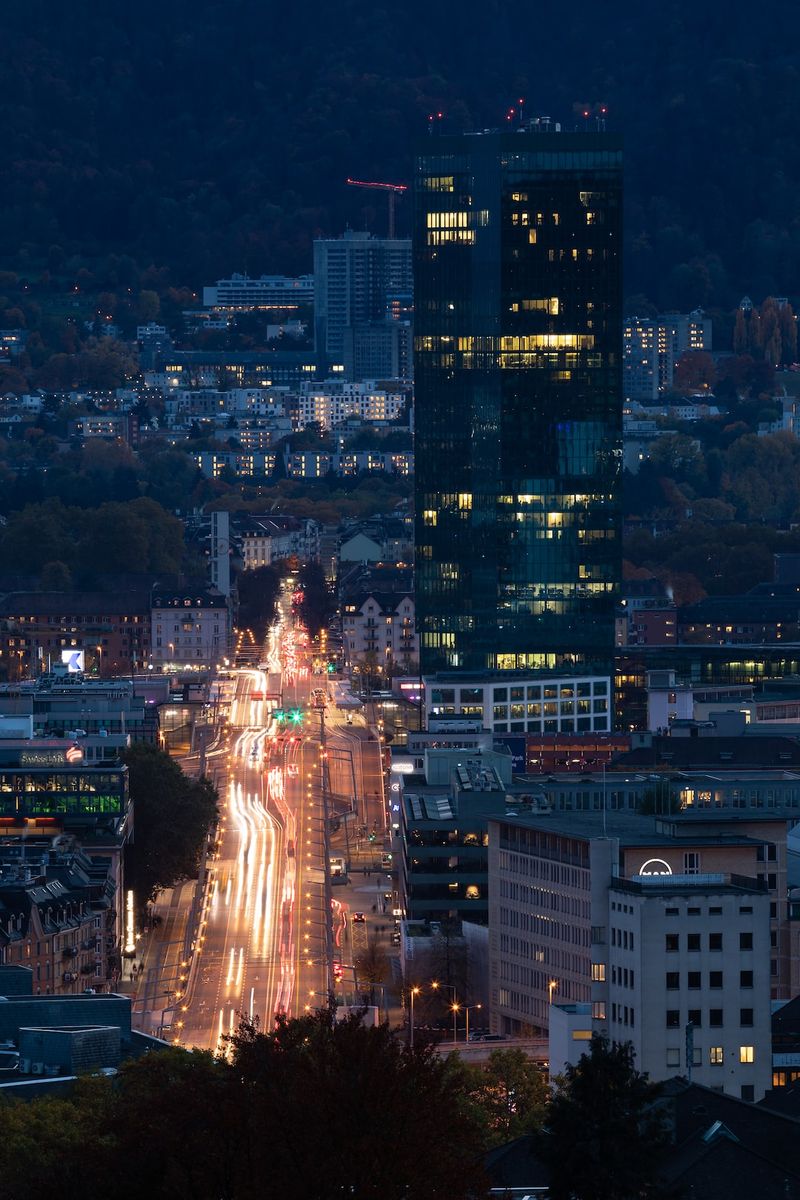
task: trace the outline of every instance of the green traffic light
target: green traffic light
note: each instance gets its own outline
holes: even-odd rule
[[[296,724],[302,723],[303,718],[303,712],[299,709],[295,709],[290,712],[290,719]]]
[[[274,714],[275,721],[279,723],[283,723],[286,719],[286,713],[281,710],[276,710]]]
[[[335,663],[330,661],[327,665],[327,672],[330,674],[334,673],[336,669]]]

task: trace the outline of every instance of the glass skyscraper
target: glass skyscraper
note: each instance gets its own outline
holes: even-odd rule
[[[429,138],[414,167],[416,584],[422,671],[610,671],[613,661],[615,604],[620,582],[622,140],[609,134],[509,131]]]

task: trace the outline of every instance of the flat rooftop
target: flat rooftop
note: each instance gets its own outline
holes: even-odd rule
[[[558,812],[507,814],[493,819],[511,826],[558,834],[580,840],[598,839],[604,836],[618,838],[623,845],[670,845],[688,836],[694,844],[725,845],[761,845],[761,839],[731,833],[698,835],[691,828],[691,822],[684,822],[681,816],[663,818],[615,810],[606,812],[604,821],[602,812]],[[744,811],[721,815],[735,820],[753,816]]]

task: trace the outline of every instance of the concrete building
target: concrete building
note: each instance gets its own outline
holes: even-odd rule
[[[343,342],[343,364],[345,377],[350,380],[377,379],[395,379],[410,380],[413,375],[413,328],[411,322],[387,319],[373,324],[348,327],[345,331]]]
[[[155,741],[158,733],[157,703],[148,701],[132,679],[99,679],[79,673],[68,672],[60,663],[57,668],[34,679],[0,685],[0,720],[27,718],[32,737],[65,738],[80,743],[85,761],[94,763],[115,760],[130,741]]]
[[[187,667],[202,670],[219,664],[229,654],[230,636],[230,612],[227,598],[213,589],[190,592],[163,591],[156,587],[153,592],[151,616],[151,660],[156,668]]]
[[[217,281],[215,285],[203,287],[203,304],[208,308],[229,311],[273,310],[294,311],[301,307],[311,307],[314,303],[314,276],[308,275],[295,278],[275,275],[263,275],[254,279],[235,272],[231,277]]]
[[[334,239],[318,239],[314,243],[315,339],[317,353],[322,359],[344,366],[345,340],[348,330],[385,322],[392,295],[413,291],[410,239],[377,238],[366,232],[348,230],[342,237]]]
[[[660,922],[676,918],[675,933],[693,934],[684,947],[687,952],[726,956],[715,959],[728,975],[725,987],[738,987],[759,998],[751,1004],[742,997],[740,1007],[754,1010],[765,1038],[771,1000],[791,995],[790,940],[785,901],[786,817],[743,814],[677,815],[659,818],[620,814],[554,813],[489,819],[489,914],[493,1029],[506,1034],[548,1029],[551,1003],[593,1003],[593,1030],[608,1029],[619,1038],[648,1024],[641,1004],[655,1005],[657,984],[660,1009],[673,1013],[678,1006],[664,1003],[664,979],[656,952],[663,930]],[[707,1006],[707,1015],[696,1022],[690,1015],[663,1017],[663,1028],[681,1030],[689,1020],[701,1028],[718,1029],[714,994],[719,981],[701,977],[679,985],[703,993],[691,1009]],[[739,1035],[741,1014],[729,999],[727,1032]],[[753,971],[751,984],[741,981],[739,971]],[[683,900],[667,900],[668,889],[687,897]],[[694,971],[710,964],[699,957]],[[607,932],[625,925],[628,933]],[[739,951],[750,958],[739,963]],[[624,961],[626,951],[638,956]]]
[[[427,744],[418,755],[403,756],[404,763],[412,764],[420,756],[423,767],[397,773],[398,788],[401,902],[409,919],[428,923],[446,920],[466,920],[485,927],[488,917],[488,823],[490,816],[502,816],[515,801],[509,794],[511,783],[511,756],[494,750],[485,744],[469,748]]]

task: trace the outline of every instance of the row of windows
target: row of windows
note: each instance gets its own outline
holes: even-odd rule
[[[708,1063],[712,1066],[724,1066],[724,1047],[716,1045],[708,1048]],[[751,1064],[755,1062],[755,1048],[749,1044],[738,1048],[739,1064]],[[676,1047],[666,1049],[666,1067],[671,1068],[677,1068],[681,1066],[681,1049]],[[692,1066],[702,1066],[702,1048],[694,1045],[692,1056]],[[743,1095],[743,1099],[753,1099],[752,1095],[748,1096]]]
[[[104,795],[95,793],[89,794],[54,794],[40,793],[33,795],[29,794],[14,797],[0,796],[0,815],[6,816],[89,815],[119,815],[123,810],[123,802],[120,794]]]
[[[708,951],[723,951],[723,932],[710,932],[708,936]],[[665,948],[667,952],[678,952],[680,948],[680,933],[667,933],[665,937]],[[753,946],[753,934],[749,931],[739,931],[739,950],[751,950]],[[686,934],[686,949],[690,951],[701,951],[701,934]]]
[[[702,986],[702,971],[691,971],[686,973],[686,985],[689,990],[699,990]],[[712,989],[720,989],[724,986],[723,971],[710,971],[708,975],[708,987]],[[681,986],[681,972],[666,972],[666,990],[678,990]],[[743,970],[739,972],[740,981],[739,986],[746,989],[753,988],[753,970]]]
[[[720,1027],[724,1025],[724,1009],[708,1009],[708,1023],[710,1027]],[[681,1028],[681,1010],[677,1010],[666,1010],[665,1023],[667,1028]],[[702,1028],[702,1009],[688,1009],[686,1015],[686,1024],[690,1024],[697,1028]],[[750,1008],[740,1008],[739,1013],[739,1025],[745,1027],[751,1027],[754,1023],[754,1010]]]

